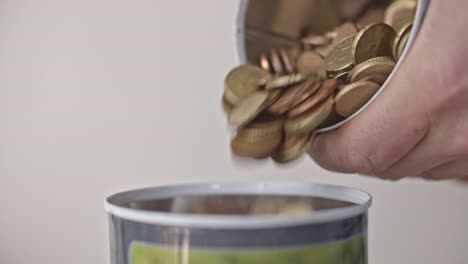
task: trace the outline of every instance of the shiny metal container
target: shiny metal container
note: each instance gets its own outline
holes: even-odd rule
[[[109,216],[110,244],[111,264],[148,264],[153,263],[176,264],[217,264],[221,263],[250,264],[282,264],[286,263],[305,264],[313,263],[328,264],[367,264],[367,213],[371,203],[370,195],[362,191],[345,187],[294,182],[236,183],[191,184],[150,188],[118,193],[107,198],[105,206]],[[299,214],[290,212],[286,214],[268,211],[272,200],[288,209],[291,204],[299,202],[310,209]],[[259,206],[261,200],[268,202]]]
[[[236,51],[239,63],[247,63],[258,64],[258,58],[260,53],[274,48],[287,48],[293,45],[302,32],[323,33],[330,30],[341,23],[340,19],[334,15],[335,9],[340,9],[343,14],[350,13],[348,9],[357,2],[364,6],[366,5],[370,6],[384,3],[389,1],[381,0],[239,0],[239,6],[236,24],[235,38],[236,42]],[[408,43],[393,72],[381,88],[367,104],[351,116],[339,123],[332,126],[323,128],[316,132],[325,132],[338,128],[352,119],[360,113],[385,89],[407,55],[418,34],[425,17],[430,1],[431,0],[419,0],[414,23]]]

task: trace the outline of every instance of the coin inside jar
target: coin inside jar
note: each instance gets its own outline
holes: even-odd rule
[[[381,23],[369,25],[360,30],[356,36],[352,45],[352,51],[354,59],[354,64],[357,65],[365,61],[375,57],[385,56],[390,57],[392,56],[392,52],[393,42],[396,36],[395,30],[390,26],[386,24]]]
[[[346,86],[341,90],[340,90],[336,96],[336,103],[335,108],[337,113],[344,117],[347,117],[353,114],[369,101],[373,95],[377,92],[380,86],[378,84],[368,81],[358,81],[360,82],[353,83]]]

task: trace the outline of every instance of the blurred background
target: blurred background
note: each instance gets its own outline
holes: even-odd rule
[[[279,168],[269,163],[253,166],[241,166],[231,161],[228,143],[229,139],[221,106],[224,74],[237,63],[234,53],[234,22],[238,1],[203,0],[199,1],[101,0],[1,0],[0,8],[0,263],[24,264],[29,263],[109,263],[107,220],[103,205],[106,196],[118,191],[139,187],[191,181],[268,179],[331,183],[358,187],[371,193],[375,199],[370,215],[370,263],[388,264],[401,263],[465,263],[468,258],[468,186],[452,183],[434,183],[417,180],[406,180],[396,183],[381,181],[353,175],[342,175],[324,171],[307,159],[286,168]]]

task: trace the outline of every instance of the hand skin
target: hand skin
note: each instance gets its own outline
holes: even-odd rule
[[[408,56],[389,85],[368,108],[350,122],[337,130],[317,136],[312,143],[308,154],[323,168],[334,171],[370,175],[389,180],[396,180],[413,176],[436,180],[449,179],[461,179],[468,180],[468,17],[466,13],[468,2],[464,0],[449,0],[445,1],[431,1],[427,15],[417,39]]]

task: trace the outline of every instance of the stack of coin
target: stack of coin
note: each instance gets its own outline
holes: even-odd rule
[[[258,60],[258,65],[247,64],[236,67],[226,77],[223,98],[223,107],[228,117],[229,125],[235,127],[237,132],[231,143],[232,152],[237,156],[256,159],[270,158],[279,163],[288,163],[301,157],[305,152],[316,129],[335,124],[354,114],[370,100],[385,82],[402,54],[410,35],[416,9],[416,0],[395,0],[384,10],[370,9],[362,16],[351,22],[346,22],[333,31],[322,34],[308,34],[299,39],[293,49],[275,48],[263,53]]]

